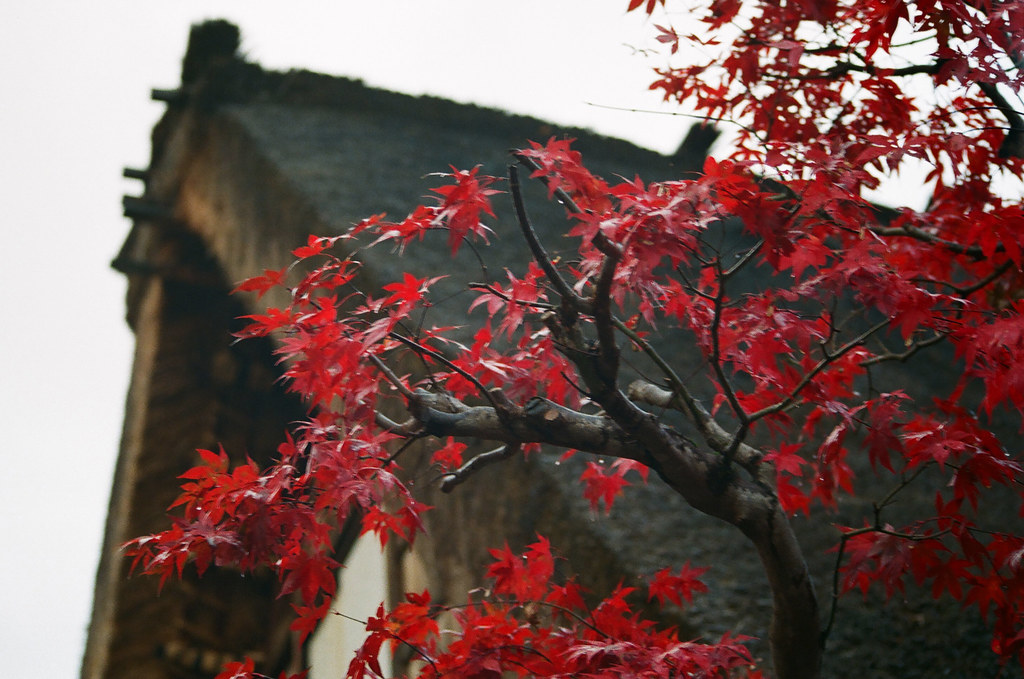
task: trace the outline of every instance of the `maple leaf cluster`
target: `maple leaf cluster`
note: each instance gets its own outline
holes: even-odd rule
[[[335,580],[330,535],[349,520],[381,539],[413,540],[425,509],[402,480],[399,458],[420,441],[449,491],[484,466],[545,444],[601,456],[584,464],[581,489],[594,508],[609,508],[632,480],[652,469],[696,509],[740,527],[762,559],[777,606],[769,637],[775,672],[781,677],[818,677],[822,633],[817,602],[788,518],[829,512],[857,489],[866,466],[893,487],[863,522],[837,530],[836,594],[879,587],[889,596],[913,582],[974,609],[992,625],[992,649],[1005,661],[1024,662],[1024,535],[983,521],[979,509],[1000,487],[1024,517],[1024,469],[991,425],[995,416],[1020,423],[1024,409],[1024,278],[1024,207],[998,183],[1024,172],[1016,138],[1024,123],[1007,98],[1020,90],[1024,2],[837,2],[760,3],[714,0],[695,31],[660,25],[657,40],[679,59],[695,44],[721,52],[705,62],[661,69],[654,87],[712,120],[735,122],[734,154],[707,162],[695,178],[648,183],[638,178],[611,182],[590,172],[569,139],[552,138],[517,151],[507,179],[452,167],[434,200],[394,223],[377,214],[340,236],[314,237],[294,252],[296,264],[242,282],[240,293],[287,289],[290,305],[250,316],[240,337],[274,336],[290,388],[309,402],[311,416],[282,443],[277,464],[261,471],[251,461],[230,470],[225,453],[201,452],[202,464],[185,473],[179,516],[169,530],[128,544],[137,566],[167,578],[193,560],[200,573],[212,565],[276,568],[285,592],[297,595],[295,629],[304,639],[330,609]],[[436,605],[425,591],[376,613],[348,676],[379,676],[381,649],[400,644],[414,649],[420,676],[730,676],[755,669],[740,637],[696,644],[641,619],[623,586],[588,608],[573,579],[558,580],[549,543],[542,537],[521,555],[495,549],[488,593],[457,607]],[[493,233],[498,186],[506,186],[533,261],[475,284],[468,310],[487,314],[469,341],[454,328],[409,323],[411,315],[429,319],[432,289],[443,277],[404,276],[369,293],[360,289],[360,254],[372,246],[407,250],[442,232],[453,255],[468,241],[482,248]],[[959,380],[925,399],[907,389],[877,387],[875,377],[945,346],[960,364]],[[572,261],[551,257],[530,223],[519,184],[521,167],[565,208]],[[926,164],[925,207],[879,208],[867,196],[913,162]],[[648,597],[681,607],[704,589],[700,567],[654,573]],[[886,510],[910,485],[934,481],[934,511],[899,526],[887,521]],[[701,356],[702,373],[683,380],[658,342],[661,335]],[[647,363],[626,385],[623,346]],[[664,0],[630,0],[629,9],[655,14]],[[494,440],[499,448],[476,454],[468,440]],[[253,676],[252,664],[240,663],[221,676]],[[440,615],[454,621],[454,629],[441,631]],[[682,420],[697,442],[677,431]]]
[[[350,666],[347,677],[382,676],[379,658],[382,646],[412,645],[423,668],[420,676],[539,677],[689,676],[726,677],[734,669],[748,669],[753,661],[741,638],[727,635],[711,645],[680,640],[673,630],[660,630],[637,614],[629,600],[634,589],[620,586],[593,608],[584,601],[585,591],[572,580],[557,585],[555,559],[547,539],[541,538],[519,555],[507,548],[490,550],[495,560],[486,572],[491,584],[484,595],[457,607],[433,604],[428,593],[411,593],[388,613],[382,605],[366,625],[369,635]],[[704,569],[693,569],[687,564],[676,575],[665,569],[656,574],[649,587],[649,596],[681,604],[706,589],[698,578]],[[452,621],[458,639],[443,645],[438,620],[443,614]]]

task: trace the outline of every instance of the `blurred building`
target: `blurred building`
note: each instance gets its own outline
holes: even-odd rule
[[[265,270],[284,268],[308,234],[338,234],[364,217],[384,211],[398,220],[424,199],[432,183],[428,173],[481,165],[488,174],[504,175],[508,149],[568,134],[593,170],[606,177],[677,178],[700,167],[713,136],[698,128],[673,158],[580,130],[560,130],[542,121],[427,97],[414,97],[368,88],[360,82],[300,71],[268,72],[238,56],[238,29],[223,21],[194,27],[178,89],[153,91],[168,109],[153,131],[152,161],[147,169],[125,171],[142,182],[140,194],[123,202],[134,225],[113,265],[128,277],[127,318],[137,338],[136,355],[82,678],[91,679],[212,677],[225,661],[251,655],[266,675],[307,664],[289,629],[289,601],[277,599],[275,576],[212,569],[202,579],[187,571],[182,582],[129,575],[130,564],[118,553],[121,543],[168,526],[166,509],[178,493],[178,475],[196,463],[195,449],[222,446],[234,457],[270,461],[289,424],[304,417],[305,407],[282,391],[270,341],[231,342],[240,315],[261,311],[228,294],[235,283]],[[359,618],[402,591],[429,587],[436,599],[457,603],[478,583],[489,549],[507,542],[515,549],[544,533],[596,592],[683,561],[713,566],[706,580],[714,594],[687,611],[661,611],[690,635],[716,637],[727,629],[756,636],[766,629],[771,604],[762,573],[738,532],[694,512],[658,482],[634,489],[609,517],[592,513],[575,484],[581,462],[540,455],[490,468],[442,499],[427,477],[416,487],[436,509],[428,514],[428,536],[417,540],[415,552],[395,547],[386,553],[343,532],[337,557],[345,561],[337,609]],[[958,611],[901,610],[897,601],[894,615],[835,631],[836,676],[848,676],[849,658],[868,652],[876,677],[897,676],[903,642],[915,636],[920,615],[944,626]],[[379,248],[368,252],[363,275],[370,281],[390,280],[408,269],[419,275],[458,272],[442,236],[430,247],[416,248],[416,259],[400,259]],[[317,677],[340,676],[362,631],[356,623],[332,616],[312,645]],[[536,186],[530,198],[538,232],[554,252],[564,246],[565,217]],[[507,226],[484,255],[499,269],[527,259],[506,208],[496,222]],[[826,608],[832,558],[823,551],[835,535],[827,527],[804,530],[813,564]],[[456,297],[435,311],[454,322],[463,317],[468,297]],[[941,659],[949,644],[916,640]],[[477,269],[472,253],[464,252],[467,273]],[[259,305],[282,306],[284,300],[269,298]]]

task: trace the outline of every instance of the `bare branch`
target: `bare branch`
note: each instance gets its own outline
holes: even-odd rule
[[[414,399],[415,395],[389,367],[377,356],[373,354],[367,354],[370,360],[384,376],[386,380],[390,383],[409,401]]]
[[[392,332],[387,336],[406,345],[419,355],[428,357],[434,360],[455,372],[476,386],[478,390],[483,396],[487,398],[496,409],[500,409],[501,405],[495,399],[490,391],[474,376],[470,373],[456,365],[446,357],[439,353],[417,342],[398,333]]]
[[[725,281],[719,260],[716,264],[719,275],[719,284],[717,293],[713,296],[713,314],[711,332],[712,354],[710,358],[711,365],[730,407],[743,427],[750,422],[747,414],[740,404],[732,385],[724,371],[721,360],[720,333],[721,322],[725,291]]]
[[[833,362],[855,348],[862,345],[867,339],[890,324],[890,319],[881,321],[846,343],[834,352],[826,352],[822,359],[809,371],[803,376],[786,397],[772,405],[766,407],[748,416],[751,422],[766,416],[780,412],[793,404],[803,389],[807,387],[814,378]]]
[[[754,246],[748,249],[739,259],[736,263],[723,272],[722,276],[723,280],[727,280],[733,276],[744,267],[762,250],[765,243],[764,239],[759,239],[758,243]]]
[[[509,458],[521,450],[521,446],[517,443],[510,443],[493,450],[478,454],[458,468],[448,473],[444,474],[440,488],[445,493],[449,493],[466,480],[474,473],[485,467]]]
[[[877,236],[888,237],[907,237],[944,247],[957,254],[965,255],[977,260],[983,259],[985,255],[979,246],[967,246],[940,238],[917,227],[907,225],[900,227],[871,227],[870,231]],[[997,251],[1002,251],[1003,246],[997,246]]]
[[[467,287],[472,290],[482,290],[507,302],[534,309],[544,311],[550,311],[557,308],[555,305],[542,302],[531,302],[518,299],[511,297],[490,284],[484,283],[469,283]]]
[[[593,293],[593,315],[598,338],[599,365],[602,379],[608,389],[615,388],[618,376],[619,354],[614,334],[614,321],[611,311],[611,289],[613,285],[615,271],[623,253],[622,248],[599,232],[593,240],[594,246],[606,256]]]
[[[1000,157],[1024,157],[1024,117],[1015,109],[999,90],[995,84],[983,82],[978,82],[979,86],[984,93],[995,105],[1008,122],[1010,128],[1005,137],[998,151]]]
[[[421,431],[421,427],[419,423],[415,418],[411,418],[402,424],[396,422],[379,411],[375,411],[375,423],[383,429],[391,433],[406,437],[412,437],[416,435]]]
[[[576,294],[559,273],[536,234],[528,217],[522,195],[518,174],[518,168],[514,165],[509,165],[508,169],[510,192],[519,225],[525,239],[530,249],[534,259],[544,272],[546,276],[561,298],[570,302],[574,309],[583,309],[587,306],[585,301]]]
[[[1008,260],[995,269],[987,276],[968,286],[962,287],[955,287],[953,288],[958,295],[966,297],[982,289],[1002,276],[1012,269],[1013,264],[1013,260]]]
[[[504,421],[492,407],[482,406],[471,407],[446,395],[417,390],[415,400],[410,404],[412,413],[427,433],[437,436],[473,437],[516,445],[523,443],[544,443],[612,457],[632,459],[645,463],[643,450],[610,418],[582,413],[559,405],[542,398],[533,398],[513,417]]]
[[[912,342],[906,350],[898,353],[894,352],[889,352],[874,356],[861,362],[861,365],[866,367],[889,361],[896,361],[900,362],[905,361],[915,354],[923,349],[938,343],[947,338],[945,333],[936,333],[935,335],[923,340]]]
[[[851,62],[841,62],[826,70],[808,76],[809,79],[820,78],[831,78],[851,72],[873,75],[877,74],[877,68],[871,64],[858,65]],[[887,71],[885,75],[897,77],[924,74],[932,74],[937,73],[941,66],[941,61],[927,64],[915,64]]]
[[[656,385],[640,380],[632,381],[627,390],[628,397],[638,402],[674,409],[683,413],[695,427],[712,450],[722,454],[736,447],[734,459],[756,478],[761,478],[763,470],[761,466],[762,452],[742,442],[735,446],[734,437],[727,432],[689,391],[682,379],[649,343],[619,320],[615,319],[616,327],[641,349],[662,371],[671,389],[666,390]]]

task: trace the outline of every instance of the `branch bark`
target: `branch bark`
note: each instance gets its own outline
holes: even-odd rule
[[[821,654],[818,603],[798,541],[772,490],[740,473],[720,455],[698,449],[682,436],[640,408],[618,391],[604,398],[605,415],[585,414],[536,397],[525,406],[502,417],[491,406],[469,406],[446,395],[417,390],[408,406],[424,432],[437,436],[472,437],[505,442],[506,450],[492,451],[491,457],[503,457],[521,443],[537,442],[606,456],[636,460],[654,469],[660,477],[695,509],[736,526],[755,546],[771,587],[774,605],[770,639],[776,675],[785,679],[814,679],[819,676]],[[496,461],[489,458],[479,464]]]
[[[619,386],[620,358],[615,332],[624,329],[611,312],[611,294],[617,266],[624,254],[623,246],[599,234],[593,245],[606,256],[591,296],[581,297],[570,288],[538,240],[524,208],[514,165],[508,172],[519,225],[539,265],[559,300],[541,316],[559,350],[575,365],[589,399],[603,410],[599,415],[580,412],[536,396],[521,407],[498,397],[502,394],[485,392],[486,404],[471,406],[445,393],[399,388],[416,426],[386,422],[392,431],[489,440],[505,445],[476,457],[443,479],[443,490],[449,490],[481,467],[511,456],[524,443],[541,443],[609,457],[635,460],[651,468],[694,509],[736,526],[755,546],[772,591],[774,607],[769,639],[776,673],[781,679],[817,679],[820,675],[821,648],[818,604],[802,552],[774,489],[774,466],[764,462],[761,452],[724,431],[676,378],[671,391],[633,385],[628,394]],[[637,403],[667,403],[688,415],[707,445],[700,448]],[[567,195],[560,198],[570,211],[575,207]],[[394,383],[398,378],[386,370],[384,376]],[[582,324],[581,317],[589,317],[593,325]],[[734,402],[738,416],[746,415]],[[676,374],[665,364],[666,375]],[[715,301],[720,311],[721,291]]]
[[[610,306],[610,290],[623,247],[601,235],[593,243],[606,257],[592,296],[582,308],[574,292],[562,297],[559,312],[544,314],[545,322],[560,351],[574,363],[590,398],[603,409],[604,416],[588,416],[534,398],[526,407],[523,419],[525,431],[537,437],[520,441],[536,441],[637,460],[655,470],[667,484],[697,510],[735,525],[755,546],[770,583],[774,605],[769,641],[776,672],[781,679],[817,679],[820,675],[821,651],[818,603],[801,550],[775,492],[771,465],[761,465],[756,450],[744,446],[740,436],[731,436],[726,454],[700,449],[631,400],[618,386],[619,357],[614,335],[615,325]],[[710,418],[704,418],[699,409],[691,413],[699,423],[712,450],[722,442]],[[577,314],[591,315],[597,335],[596,342],[584,338]],[[566,287],[558,273],[541,261],[550,283],[558,290]],[[431,412],[451,426],[468,424],[466,413],[447,417]],[[749,476],[736,465],[744,458]],[[560,425],[551,429],[547,424],[556,420]],[[745,413],[732,403],[741,419]],[[721,290],[715,304],[721,304]]]

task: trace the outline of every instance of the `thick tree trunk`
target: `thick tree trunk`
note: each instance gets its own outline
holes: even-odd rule
[[[755,544],[769,581],[773,597],[773,615],[769,638],[775,674],[778,679],[816,679],[820,677],[822,653],[820,635],[821,631],[817,600],[807,567],[788,520],[780,508],[776,507],[766,522],[758,522],[749,529],[745,526],[739,526]]]
[[[675,457],[688,460],[682,464],[662,465],[659,471],[664,479],[696,509],[737,526],[756,548],[766,573],[773,596],[773,614],[769,639],[776,679],[819,679],[821,668],[820,620],[817,599],[801,549],[789,521],[772,492],[761,486],[738,475],[735,468],[724,483],[716,482],[716,468],[721,466],[720,458],[708,460],[708,456],[689,447],[676,446]]]
[[[774,609],[770,640],[776,675],[780,679],[815,679],[820,676],[822,649],[820,639],[820,621],[816,596],[802,552],[787,518],[770,488],[775,471],[762,462],[760,452],[742,443],[733,450],[733,458],[750,473],[761,478],[761,485],[749,484],[733,473],[728,473],[723,492],[715,494],[709,480],[716,476],[704,466],[701,474],[690,474],[688,485],[682,476],[670,484],[695,508],[737,526],[756,546],[772,590]],[[718,426],[698,404],[675,403],[678,395],[649,383],[637,381],[630,385],[629,395],[639,401],[664,407],[675,407],[687,414],[711,448],[723,451],[731,449],[730,435]],[[675,455],[699,458],[699,452],[682,448]],[[705,492],[700,492],[702,482]]]
[[[537,397],[524,408],[509,406],[504,415],[487,406],[469,407],[446,396],[418,390],[411,405],[417,425],[435,436],[473,436],[510,443],[542,442],[602,455],[634,459],[650,466],[695,509],[737,526],[757,549],[772,591],[774,609],[769,640],[777,679],[818,679],[821,665],[820,624],[817,600],[803,555],[790,524],[773,491],[764,484],[753,481],[720,454],[698,449],[650,414],[638,409],[620,394],[603,400],[608,412],[603,415],[582,414]],[[474,470],[469,466],[452,474],[454,484]],[[392,424],[392,428],[401,432],[402,426]]]

